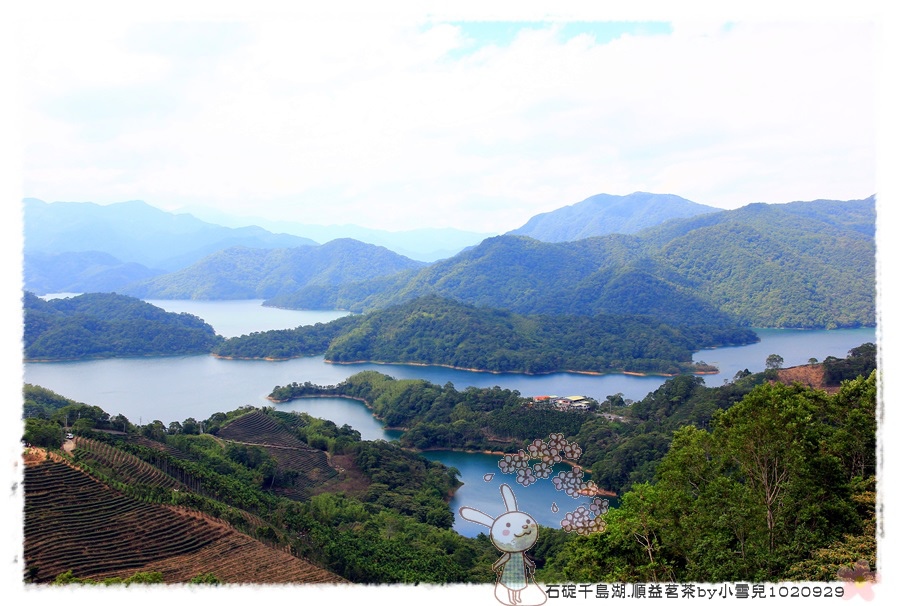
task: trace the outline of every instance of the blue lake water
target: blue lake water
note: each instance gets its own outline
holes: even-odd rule
[[[625,398],[639,400],[661,385],[666,378],[617,375],[583,375],[564,373],[536,376],[482,373],[454,369],[388,364],[327,364],[321,356],[279,361],[221,360],[208,355],[147,358],[133,358],[24,364],[24,382],[41,385],[69,398],[102,408],[112,415],[122,414],[135,423],[182,421],[190,416],[201,421],[214,413],[232,410],[243,405],[264,406],[273,404],[265,398],[275,386],[304,381],[331,386],[362,370],[376,370],[395,377],[424,379],[442,385],[451,381],[457,389],[498,386],[519,391],[522,395],[586,395],[603,401],[607,395],[622,393]],[[828,356],[845,357],[851,348],[876,340],[875,328],[829,331],[757,330],[762,342],[747,346],[702,350],[693,358],[717,365],[722,372],[704,377],[706,384],[715,387],[745,368],[753,372],[764,370],[767,356],[774,353],[783,356],[785,366],[804,364],[813,356],[821,360]],[[193,313],[210,323],[220,335],[233,336],[263,330],[312,324],[340,317],[347,312],[294,311],[262,307],[259,301],[150,301],[169,311]],[[498,486],[504,481],[515,486],[514,477],[497,474],[490,483],[483,480],[484,473],[497,472],[497,456],[437,451],[425,455],[458,468],[465,485],[458,491],[451,506],[455,514],[463,503],[493,515],[502,504]],[[396,439],[397,433],[386,432],[361,402],[339,398],[313,398],[278,405],[279,410],[296,410],[351,426],[361,432],[363,439]],[[558,527],[560,517],[578,505],[555,489],[548,479],[525,488],[514,486],[521,508],[548,525]],[[476,536],[483,528],[457,517],[455,528],[463,535]],[[558,516],[550,511],[554,501],[560,510]]]
[[[450,506],[455,516],[454,529],[464,536],[474,537],[482,532],[489,534],[484,526],[462,519],[457,512],[463,505],[477,509],[495,518],[505,511],[499,487],[505,483],[511,487],[516,497],[518,510],[529,513],[542,526],[558,528],[567,513],[574,511],[580,505],[589,506],[592,500],[587,497],[572,498],[562,491],[556,489],[550,478],[540,479],[526,487],[517,484],[514,475],[501,473],[498,464],[501,456],[479,453],[465,453],[453,451],[427,451],[421,454],[430,460],[439,461],[458,470],[463,484],[453,496]],[[566,465],[556,465],[553,474],[572,468]],[[610,506],[617,506],[617,498],[603,497],[610,501]]]
[[[262,300],[214,301],[180,300],[156,300],[148,299],[147,302],[171,312],[193,314],[203,319],[212,326],[218,334],[228,338],[259,331],[294,328],[301,325],[312,325],[318,323],[325,323],[349,314],[349,312],[333,310],[289,310],[262,306]]]

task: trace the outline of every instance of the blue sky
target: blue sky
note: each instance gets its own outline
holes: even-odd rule
[[[524,29],[546,29],[550,23],[546,21],[471,21],[448,21],[450,25],[459,28],[465,42],[461,47],[448,53],[448,57],[455,58],[472,53],[486,46],[509,47]],[[613,22],[599,21],[568,21],[564,22],[550,22],[556,27],[558,39],[568,40],[580,35],[589,36],[594,44],[606,44],[626,35],[637,36],[644,36],[656,34],[670,34],[672,30],[671,23],[660,21],[617,21]]]

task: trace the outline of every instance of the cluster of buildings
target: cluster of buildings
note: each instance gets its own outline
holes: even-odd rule
[[[532,397],[532,401],[537,404],[541,404],[551,406],[557,410],[568,411],[587,411],[591,409],[592,399],[585,396],[576,395],[563,397],[552,395]]]

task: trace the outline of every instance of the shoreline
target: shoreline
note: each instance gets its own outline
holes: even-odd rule
[[[506,374],[538,377],[559,374],[569,374],[591,376],[601,376],[620,375],[640,377],[662,377],[671,378],[681,374],[704,375],[715,375],[721,373],[718,369],[711,371],[697,371],[686,373],[645,372],[621,370],[598,371],[565,369],[537,373],[517,370],[499,371],[434,363],[412,362],[395,362],[372,360],[339,361],[323,359],[326,364],[341,365],[370,364],[387,366],[391,365],[430,368],[443,368],[460,371],[498,375]],[[46,363],[96,360],[100,359],[174,357],[207,355],[220,360],[247,361],[280,362],[297,359],[315,357],[320,354],[311,354],[282,357],[264,357],[224,355],[211,352],[197,352],[193,353],[115,355],[80,356],[67,358],[23,358],[24,363]]]
[[[372,416],[372,417],[384,424],[384,419],[374,412],[368,401],[359,397],[335,393],[330,394],[307,394],[295,396],[287,399],[277,399],[266,395],[266,399],[276,404],[284,404],[299,399],[332,398],[336,398],[349,399],[363,403]],[[407,431],[410,428],[389,426],[386,425],[382,428],[387,431]]]
[[[539,377],[557,374],[568,374],[596,376],[621,375],[643,377],[674,377],[680,374],[707,375],[719,374],[719,369],[711,371],[707,370],[681,373],[647,372],[623,370],[608,370],[604,371],[563,369],[543,372],[531,372],[520,370],[501,371],[458,366],[449,364],[374,360],[362,360],[340,361],[323,358],[323,362],[328,364],[348,366],[359,364],[370,364],[387,366],[391,365],[430,368],[443,368],[460,371],[499,375],[507,374]],[[211,352],[207,354],[217,359],[228,360],[253,361],[267,361],[274,362],[313,357],[321,354],[310,354],[282,357],[232,356]]]
[[[504,456],[508,454],[514,454],[523,449],[514,447],[514,451],[510,452],[491,450],[476,450],[463,448],[445,447],[432,447],[421,449],[397,445],[404,451],[420,454],[426,452],[446,451],[467,454],[481,454],[495,456]],[[281,400],[267,396],[268,401],[278,404],[283,404],[294,400],[327,397],[343,398],[358,401],[364,404],[376,420],[383,421],[372,409],[368,402],[363,398],[338,394],[305,394],[287,399]],[[603,488],[597,487],[593,496],[619,497],[616,493]],[[576,462],[565,459],[557,463],[567,465],[571,467],[584,467]],[[407,431],[409,428],[384,426],[383,429],[389,431]]]
[[[524,371],[498,371],[457,366],[445,364],[414,362],[391,362],[371,360],[337,361],[324,359],[325,363],[340,365],[367,364],[445,368],[455,370],[499,375],[508,374],[530,376],[546,376],[556,374],[572,374],[594,376],[621,375],[644,377],[658,376],[663,377],[674,377],[680,375],[673,373],[626,371],[598,371],[565,369],[536,373]],[[719,370],[711,371],[699,371],[683,374],[706,375],[719,374]]]

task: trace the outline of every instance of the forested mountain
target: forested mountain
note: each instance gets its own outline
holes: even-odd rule
[[[167,299],[253,299],[274,297],[306,287],[318,287],[331,286],[422,267],[423,263],[400,256],[385,248],[348,239],[340,239],[318,246],[268,249],[235,247],[217,252],[188,267],[176,272],[159,276],[122,288],[120,292],[144,298]]]
[[[24,345],[26,359],[69,359],[91,357],[188,354],[207,353],[221,337],[217,336],[211,326],[196,316],[184,313],[179,314],[171,313],[137,299],[122,295],[103,293],[91,293],[69,298],[45,301],[26,291],[24,299],[25,322]]]
[[[732,324],[736,322],[692,292],[689,283],[652,260],[636,258],[639,251],[635,237],[618,235],[563,244],[544,243],[522,236],[500,236],[488,239],[477,247],[413,273],[407,272],[363,283],[325,289],[302,289],[295,294],[273,298],[264,304],[289,308],[346,308],[355,311],[383,308],[421,296],[432,294],[476,305],[504,309],[519,313],[586,315],[602,314],[647,315],[671,324],[706,323]]]
[[[138,263],[131,262],[125,263],[106,253],[94,251],[85,252],[43,253],[26,253],[24,257],[24,269],[25,289],[38,294],[57,293],[114,292],[131,283],[160,275],[164,271],[150,269]]]
[[[632,234],[674,218],[690,217],[694,215],[721,212],[721,209],[692,202],[676,195],[636,192],[625,196],[605,194],[594,195],[580,202],[532,217],[524,226],[506,233],[510,235],[523,235],[547,242],[568,242],[595,236],[611,234]]]
[[[820,201],[775,205],[753,204],[744,208],[671,221],[633,235],[614,234],[566,243],[545,243],[519,236],[499,236],[449,259],[432,264],[413,275],[404,274],[326,289],[304,289],[268,302],[280,307],[344,308],[358,311],[386,306],[431,293],[465,302],[524,313],[558,313],[588,315],[599,313],[648,314],[670,323],[687,323],[706,318],[722,322],[730,318],[758,327],[834,328],[875,324],[875,282],[874,197],[848,202]]]
[[[172,271],[184,267],[213,252],[234,246],[265,248],[292,247],[317,244],[312,240],[284,234],[275,234],[258,227],[227,228],[202,221],[188,214],[170,214],[138,200],[107,205],[73,202],[58,202],[48,203],[28,197],[24,202],[25,253],[55,253],[97,251],[107,253],[125,262],[135,262],[151,268]]]
[[[799,202],[780,205],[753,204],[732,211],[673,221],[641,233],[648,248],[677,272],[696,284],[697,290],[723,310],[749,319],[754,326],[810,328],[833,328],[875,324],[875,199],[871,197],[863,200]]]
[[[341,318],[327,324],[261,332],[225,340],[213,350],[218,355],[242,358],[279,358],[324,354],[327,360],[335,362],[376,361],[380,362],[431,364],[498,372],[546,373],[559,371],[680,373],[713,370],[698,367],[691,362],[691,354],[700,348],[751,343],[758,339],[752,331],[727,325],[670,326],[654,318],[601,314],[593,316],[525,315],[468,305],[434,296],[429,296],[363,315]]]

